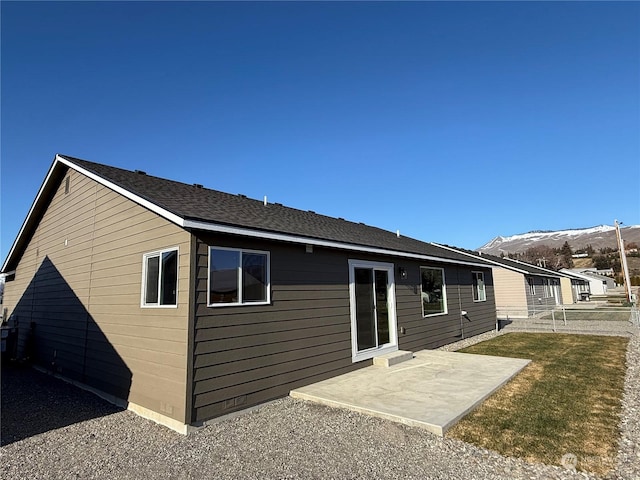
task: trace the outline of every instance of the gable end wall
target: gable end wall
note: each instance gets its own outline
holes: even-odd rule
[[[20,327],[19,356],[30,355],[40,367],[101,392],[185,424],[188,296],[190,261],[190,234],[140,206],[73,170],[69,170],[70,191],[66,194],[64,177],[29,242],[16,268],[15,280],[6,283],[4,306]],[[175,245],[179,250],[178,308],[141,308],[142,254]]]

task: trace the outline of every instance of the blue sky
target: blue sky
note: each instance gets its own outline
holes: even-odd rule
[[[65,2],[1,2],[1,255],[4,259],[57,152],[260,199],[266,194],[270,201],[381,227],[423,240],[476,248],[498,235],[612,224],[616,218],[628,225],[640,223],[640,3],[636,2],[449,2],[237,2]]]

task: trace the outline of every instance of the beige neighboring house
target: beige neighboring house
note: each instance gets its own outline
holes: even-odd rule
[[[588,289],[588,284],[579,277],[547,269],[516,260],[450,247],[445,247],[457,252],[466,254],[473,258],[480,258],[492,264],[495,295],[497,314],[499,318],[524,318],[533,316],[554,306],[574,303],[582,299],[587,299],[580,293],[582,289]]]

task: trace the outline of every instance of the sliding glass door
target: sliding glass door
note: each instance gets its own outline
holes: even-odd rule
[[[350,277],[353,355],[354,361],[362,360],[393,351],[397,349],[394,284],[393,275],[393,265],[384,263],[357,261],[351,260],[350,265]]]

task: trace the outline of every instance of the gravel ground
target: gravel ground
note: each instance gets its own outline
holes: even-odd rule
[[[33,370],[4,368],[2,374],[2,439],[0,477],[6,479],[99,479],[280,478],[326,478],[345,479],[368,478],[471,479],[552,479],[597,478],[558,467],[528,463],[499,455],[454,439],[441,438],[422,430],[348,411],[285,398],[244,415],[214,424],[185,437],[128,412],[120,410],[89,393]],[[629,347],[618,468],[607,478],[640,480],[640,340],[634,336]],[[446,348],[458,348],[497,335],[490,332]]]

